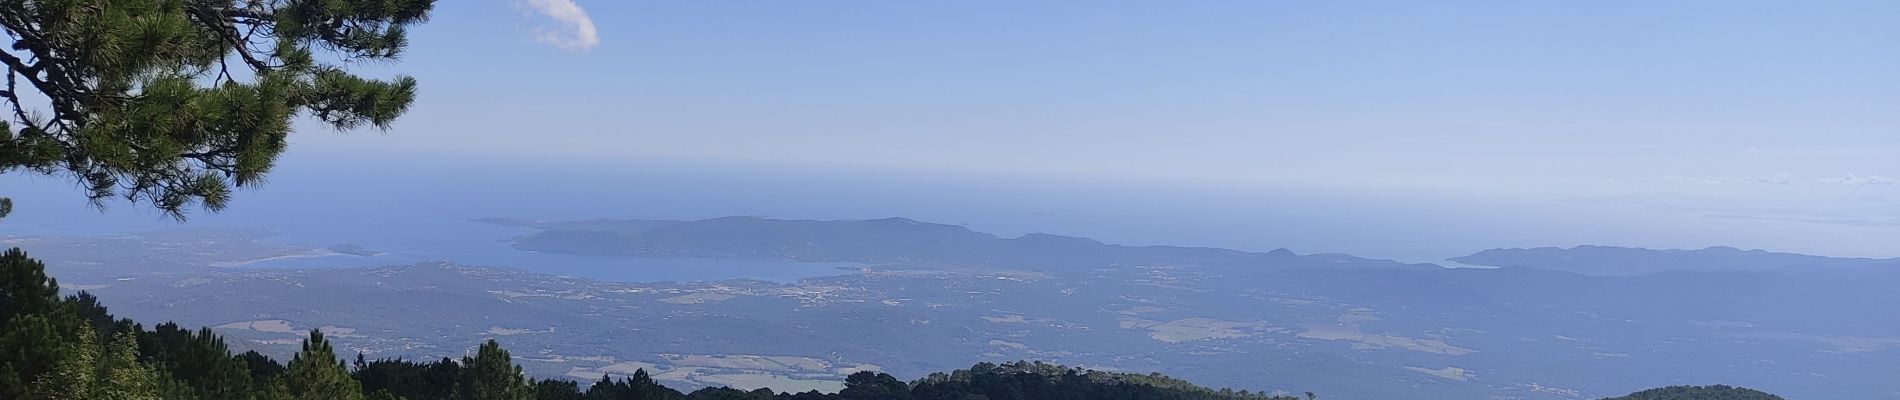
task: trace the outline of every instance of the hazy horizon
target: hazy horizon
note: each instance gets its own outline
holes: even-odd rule
[[[268,184],[242,193],[223,214],[193,213],[186,223],[114,199],[103,212],[91,208],[68,182],[46,177],[7,176],[1,182],[26,182],[31,191],[12,191],[20,211],[7,222],[10,230],[60,233],[223,225],[274,227],[292,238],[358,243],[349,238],[397,224],[413,225],[415,231],[463,224],[469,218],[502,217],[553,220],[604,218],[696,219],[740,215],[795,219],[859,219],[899,217],[966,226],[974,230],[1006,236],[1037,232],[1086,237],[1119,244],[1203,246],[1258,251],[1286,248],[1302,253],[1339,253],[1412,262],[1448,263],[1443,259],[1492,248],[1594,245],[1691,249],[1720,246],[1843,257],[1897,257],[1900,253],[1882,245],[1900,239],[1893,226],[1855,223],[1764,204],[1714,202],[1712,197],[1665,193],[1591,197],[1507,196],[1295,185],[1230,185],[1161,181],[1092,181],[1026,177],[1010,179],[936,172],[716,164],[670,160],[557,160],[526,158],[416,158],[388,151],[326,154],[292,150]],[[382,137],[361,134],[357,139],[374,142]]]

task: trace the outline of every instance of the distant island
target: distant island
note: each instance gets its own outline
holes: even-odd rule
[[[1549,247],[1522,249],[1492,249],[1449,260],[1455,262],[1482,266],[1534,268],[1600,276],[1633,276],[1668,271],[1714,271],[1725,270],[1764,271],[1797,268],[1850,268],[1880,266],[1900,266],[1900,259],[1841,258],[1740,249],[1722,246],[1693,250],[1659,250],[1639,248],[1585,245],[1568,248]]]
[[[1626,396],[1604,399],[1605,400],[1784,400],[1782,397],[1757,390],[1721,385],[1709,386],[1672,386],[1641,391]]]
[[[339,244],[327,247],[326,249],[332,252],[340,254],[351,255],[361,257],[376,257],[385,253],[381,251],[370,250],[360,245],[352,244]]]
[[[896,218],[860,220],[799,220],[736,216],[697,220],[599,219],[548,222],[503,218],[480,218],[477,222],[537,230],[505,241],[519,251],[599,256],[724,258],[879,264],[982,266],[1041,269],[1088,268],[1111,266],[1159,265],[1228,268],[1441,269],[1439,265],[1405,263],[1339,254],[1298,254],[1285,248],[1259,252],[1206,247],[1136,246],[1105,243],[1087,238],[1040,233],[1005,238],[960,226]],[[1608,277],[1635,276],[1667,271],[1766,271],[1796,268],[1846,268],[1900,266],[1900,259],[1842,258],[1717,247],[1685,250],[1583,245],[1569,248],[1546,247],[1485,250],[1447,260],[1471,266],[1536,269]]]
[[[738,216],[689,221],[599,219],[558,222],[538,222],[489,217],[476,221],[540,230],[514,239],[513,246],[524,251],[605,256],[744,258],[823,262],[887,263],[1057,268],[1126,265],[1188,265],[1229,268],[1306,267],[1353,268],[1438,268],[1428,264],[1410,264],[1333,254],[1300,255],[1286,249],[1258,252],[1199,247],[1115,245],[1085,238],[1035,233],[1009,239],[955,225],[922,222],[904,218],[829,221],[776,219]]]

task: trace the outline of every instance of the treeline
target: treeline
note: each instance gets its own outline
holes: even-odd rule
[[[558,379],[540,380],[528,378],[499,344],[489,339],[470,357],[422,362],[394,359],[369,360],[359,354],[351,364],[338,359],[330,342],[319,332],[313,330],[287,365],[253,351],[236,354],[209,328],[189,330],[167,322],[149,329],[133,321],[113,317],[96,298],[84,292],[62,297],[56,281],[45,274],[44,264],[13,248],[0,255],[0,399],[43,400],[134,400],[157,399],[214,400],[531,400],[1131,400],[1293,400],[1297,397],[1200,387],[1167,376],[1109,373],[1037,363],[979,364],[970,369],[939,373],[908,383],[884,373],[861,372],[850,375],[839,393],[783,393],[765,389],[747,391],[718,387],[684,393],[660,384],[642,370],[623,378],[608,376],[590,384]]]
[[[1604,400],[1786,400],[1779,396],[1756,390],[1722,385],[1712,385],[1708,386],[1672,386],[1646,390],[1619,397],[1603,399]]]

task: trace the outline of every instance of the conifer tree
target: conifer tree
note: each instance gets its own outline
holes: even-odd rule
[[[164,371],[162,383],[170,393],[182,393],[196,399],[247,399],[256,389],[251,374],[244,360],[232,354],[228,345],[209,328],[200,328],[195,332],[184,329],[174,323],[163,323],[140,335],[140,360]]]
[[[0,88],[0,173],[19,171],[68,177],[80,184],[96,204],[114,196],[151,205],[179,219],[193,204],[214,212],[226,206],[233,188],[259,184],[284,149],[293,118],[302,114],[339,130],[368,126],[385,129],[410,106],[416,95],[416,80],[405,76],[383,79],[365,78],[344,70],[342,61],[395,60],[407,46],[407,28],[425,20],[435,0],[0,0],[0,24],[11,43],[0,54],[6,76]],[[0,218],[12,209],[12,202],[0,199]]]
[[[585,393],[588,400],[611,400],[620,398],[619,392],[622,392],[623,385],[618,385],[610,374],[602,374],[601,379],[592,384]]]
[[[532,400],[534,393],[527,380],[523,375],[520,367],[513,364],[509,353],[494,340],[490,339],[481,345],[473,358],[465,357],[462,362],[463,370],[460,375],[455,398],[462,400]]]
[[[906,383],[889,374],[869,371],[859,371],[848,376],[845,382],[845,388],[838,393],[839,398],[843,400],[907,400],[911,398],[910,389]]]
[[[534,381],[531,385],[534,390],[534,399],[539,400],[584,400],[585,398],[576,381],[556,379]]]
[[[95,385],[97,392],[93,398],[101,400],[159,400],[155,373],[151,367],[139,362],[136,334],[131,331],[123,331],[118,334],[106,348],[102,359],[98,376],[99,381]]]
[[[52,370],[40,375],[32,382],[28,397],[49,400],[89,400],[95,392],[96,370],[98,365],[99,351],[93,331],[88,327],[80,325],[80,334],[64,343],[67,350],[54,359],[56,363]]]
[[[637,370],[627,379],[627,383],[631,390],[635,399],[648,400],[676,399],[682,397],[682,393],[660,384],[643,368]]]
[[[45,275],[44,264],[16,248],[0,254],[0,399],[24,398],[30,386],[43,374],[58,369],[57,363],[76,350],[96,351],[96,337],[88,330],[81,334],[84,322],[69,314],[60,312],[57,282]],[[70,339],[87,336],[90,344],[82,346],[72,345]]]
[[[297,400],[359,400],[363,398],[360,385],[347,371],[342,361],[337,358],[333,349],[319,330],[313,330],[303,344],[301,352],[293,357],[284,376],[285,389],[289,398]]]
[[[25,252],[17,248],[12,248],[0,254],[0,326],[5,326],[6,322],[17,316],[34,312],[44,312],[52,309],[59,299],[57,282],[46,275],[44,263],[27,256]]]
[[[105,348],[98,346],[94,332],[85,324],[76,324],[77,330],[60,345],[64,350],[55,360],[55,368],[37,376],[30,387],[28,398],[53,400],[159,400],[159,387],[154,369],[136,360],[138,355],[136,334],[131,331],[119,332]]]

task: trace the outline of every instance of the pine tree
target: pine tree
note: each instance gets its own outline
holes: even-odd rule
[[[494,340],[490,339],[481,345],[473,358],[464,358],[462,362],[463,370],[460,375],[455,398],[463,400],[533,400],[533,391],[519,366],[512,364],[511,355]]]
[[[539,400],[584,400],[585,398],[577,382],[569,380],[551,379],[534,381],[531,385],[534,390],[534,399]]]
[[[114,196],[150,204],[179,219],[193,203],[213,212],[226,206],[232,189],[260,183],[286,145],[292,118],[302,114],[342,130],[366,125],[385,129],[410,106],[416,94],[416,80],[403,76],[381,81],[353,75],[331,59],[367,61],[396,59],[407,45],[406,28],[426,20],[435,0],[0,0],[0,25],[12,42],[0,55],[8,74],[0,91],[0,174],[15,170],[69,177],[81,184],[95,203]],[[12,202],[0,200],[0,218],[12,209]]]
[[[631,391],[633,399],[644,400],[660,400],[681,398],[684,394],[660,384],[643,369],[638,369],[625,381]]]
[[[98,381],[96,374],[99,363],[99,348],[95,340],[95,335],[89,327],[80,324],[80,334],[71,341],[65,343],[66,351],[57,358],[56,364],[52,370],[40,375],[33,381],[28,395],[21,398],[34,398],[48,400],[85,400],[92,399],[95,392],[94,384]]]
[[[68,357],[68,352],[91,346],[72,346],[68,344],[71,338],[81,337],[80,330],[86,324],[70,313],[60,312],[57,282],[45,275],[43,263],[28,257],[17,248],[0,254],[0,399],[25,398],[29,386],[42,375],[57,368],[56,363]],[[88,329],[83,336],[93,336]]]
[[[233,357],[240,363],[243,364],[251,380],[251,385],[255,399],[277,399],[286,398],[285,394],[286,389],[282,387],[280,379],[285,373],[285,366],[253,350]]]
[[[155,372],[148,366],[138,361],[137,335],[131,331],[125,331],[118,334],[107,347],[98,374],[99,381],[95,385],[97,392],[95,399],[104,400],[155,400],[159,399]]]
[[[173,323],[165,323],[139,335],[141,361],[165,371],[160,383],[168,388],[168,393],[182,393],[167,398],[177,398],[188,395],[192,398],[205,399],[248,399],[255,390],[252,377],[245,360],[233,356],[225,342],[208,328],[201,328],[195,332],[186,330]]]
[[[84,324],[77,324],[78,330],[62,344],[65,350],[57,359],[56,366],[33,381],[27,398],[52,400],[159,400],[159,388],[155,371],[137,360],[138,355],[136,334],[131,331],[120,332],[104,349],[98,346],[91,328]]]
[[[17,248],[12,248],[0,255],[0,326],[5,326],[9,320],[19,315],[51,310],[59,300],[59,290],[56,281],[46,275],[44,264],[27,256],[25,252]]]
[[[585,394],[587,400],[613,400],[623,397],[620,393],[624,391],[624,385],[618,385],[612,378],[611,374],[602,374],[602,378],[589,387]]]
[[[325,339],[320,330],[313,330],[303,344],[301,352],[293,357],[289,365],[283,381],[289,399],[302,400],[359,400],[363,398],[360,384],[350,376],[342,361],[337,358],[330,344]]]
[[[911,398],[910,388],[906,383],[889,374],[867,371],[859,371],[848,376],[845,382],[845,388],[838,393],[839,398],[845,400],[907,400]]]
[[[285,377],[280,375],[269,378],[266,382],[259,385],[254,398],[260,400],[292,400],[296,398],[291,395],[288,385],[285,382]]]

